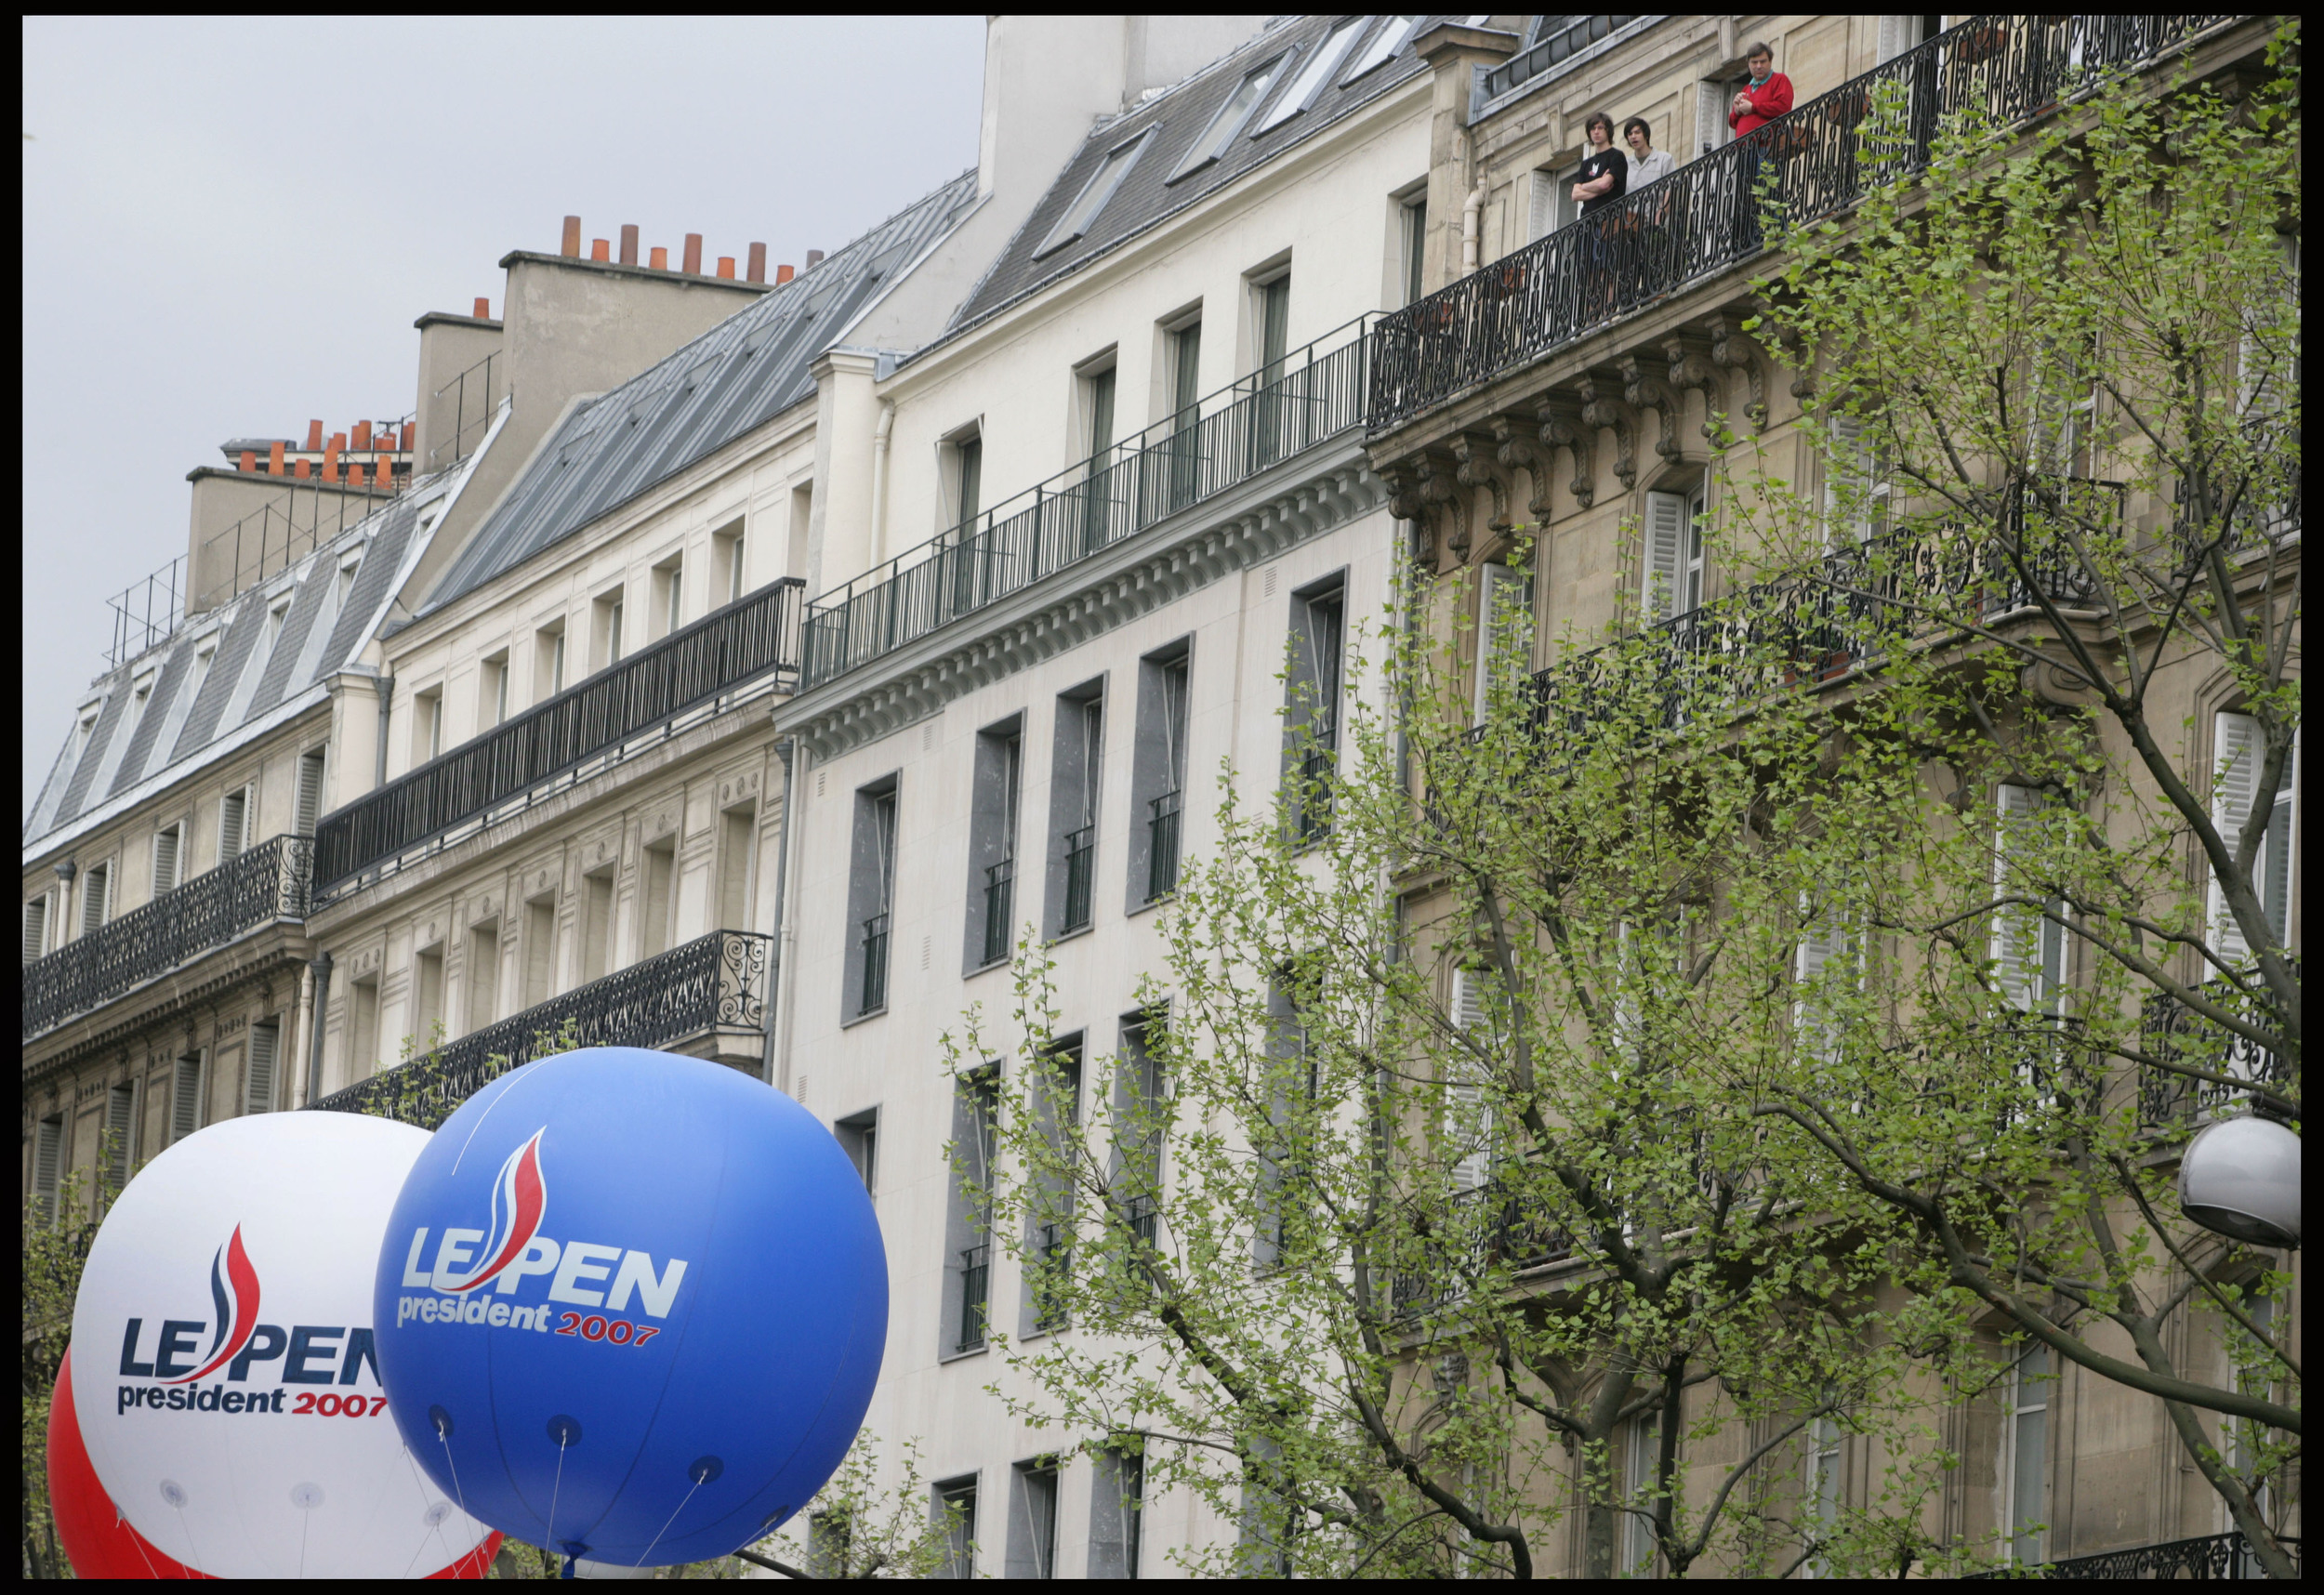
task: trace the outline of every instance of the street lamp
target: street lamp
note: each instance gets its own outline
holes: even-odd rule
[[[2253,1115],[2214,1122],[2193,1137],[2182,1157],[2179,1174],[2180,1206],[2188,1218],[2202,1227],[2240,1241],[2266,1246],[2296,1247],[2301,1244],[2301,1138],[2285,1125]]]

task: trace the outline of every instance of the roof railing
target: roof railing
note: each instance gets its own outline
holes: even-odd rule
[[[830,591],[807,609],[803,689],[825,683],[1101,552],[1168,517],[1193,507],[1362,423],[1367,337],[1375,315],[1367,312],[1103,451]]]

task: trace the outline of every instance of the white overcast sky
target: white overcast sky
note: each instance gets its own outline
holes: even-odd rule
[[[703,233],[706,262],[766,241],[772,265],[835,247],[975,162],[982,68],[983,18],[438,20],[389,14],[341,18],[27,19],[23,25],[23,804],[28,811],[111,637],[105,600],[186,551],[190,468],[225,463],[217,449],[230,436],[301,434],[310,416],[338,431],[358,417],[402,416],[415,405],[417,315],[503,301],[498,258],[512,248],[554,251],[564,214],[581,215],[586,241],[636,222],[648,247]]]

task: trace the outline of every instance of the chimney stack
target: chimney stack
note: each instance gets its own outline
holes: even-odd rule
[[[789,283],[796,275],[794,267],[788,264],[780,264],[777,268],[775,281],[778,285]]]
[[[766,246],[763,243],[754,242],[748,247],[747,281],[756,283],[765,283]]]
[[[407,421],[403,425],[399,444],[399,451],[408,453],[413,449],[416,436],[416,422]]]
[[[805,263],[805,269],[812,270],[825,259],[825,252],[819,249],[811,249],[806,253]]]
[[[610,261],[610,244],[608,240],[601,238],[592,241],[590,257],[593,262],[605,263]]]
[[[702,234],[687,232],[684,236],[684,246],[682,270],[687,275],[701,275],[702,249]]]
[[[306,480],[311,477],[311,463],[310,459],[303,456],[294,463],[294,479],[298,480]]]
[[[473,316],[479,320],[489,320],[489,298],[481,297],[474,300]]]
[[[336,484],[340,481],[338,457],[345,445],[346,438],[345,433],[334,433],[324,449],[323,477],[325,481]]]
[[[239,471],[245,474],[255,474],[257,469],[255,450],[246,450],[241,451],[238,466]]]
[[[655,270],[667,270],[667,252],[665,246],[654,246],[650,253],[650,268]]]
[[[270,443],[268,473],[280,478],[284,474],[284,463],[285,444],[284,441],[277,440]]]
[[[565,257],[577,258],[580,254],[580,235],[581,218],[577,216],[566,216],[563,220],[561,254]]]
[[[619,260],[622,265],[635,267],[639,262],[639,248],[640,235],[638,227],[633,224],[624,224],[620,230],[620,250]]]
[[[354,423],[352,432],[351,446],[354,450],[363,451],[369,449],[371,442],[372,424],[366,420]]]
[[[716,274],[719,278],[731,281],[735,278],[735,258],[729,257],[722,257],[718,258]]]
[[[323,446],[323,422],[319,419],[310,419],[305,447],[307,452],[312,453],[320,450]]]

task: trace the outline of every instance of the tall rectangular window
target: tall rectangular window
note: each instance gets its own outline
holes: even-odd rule
[[[1284,1266],[1296,1243],[1295,1210],[1302,1205],[1306,1172],[1311,1155],[1309,1112],[1314,1094],[1315,1074],[1307,1034],[1287,973],[1270,988],[1267,1009],[1267,1078],[1265,1088],[1270,1124],[1270,1142],[1258,1156],[1258,1220],[1254,1235],[1253,1261],[1261,1270]]]
[[[673,558],[654,569],[654,620],[659,635],[666,636],[680,629],[682,623],[683,565],[681,559]]]
[[[1399,205],[1401,283],[1403,303],[1409,304],[1424,297],[1427,233],[1427,204],[1424,196]]]
[[[1867,543],[1883,535],[1887,530],[1891,488],[1875,429],[1856,415],[1836,415],[1830,417],[1828,452],[1824,464],[1824,500],[1827,546],[1835,548]]]
[[[442,750],[443,727],[442,690],[437,689],[415,694],[412,758],[413,765],[424,764],[439,756]]]
[[[1169,506],[1172,510],[1189,505],[1201,495],[1206,481],[1203,468],[1203,435],[1200,426],[1200,371],[1202,323],[1199,319],[1185,323],[1166,335],[1170,388],[1171,429],[1168,473]]]
[[[1089,927],[1092,922],[1094,869],[1104,724],[1104,683],[1101,677],[1058,696],[1052,751],[1046,891],[1045,932],[1051,940]]]
[[[112,865],[107,863],[91,866],[82,873],[82,893],[81,934],[86,936],[100,929],[112,916]]]
[[[857,791],[851,858],[843,1010],[855,1018],[886,1010],[888,997],[899,793],[897,777],[891,776]]]
[[[721,813],[719,861],[719,917],[715,928],[739,931],[750,929],[757,852],[757,806],[746,805]]]
[[[592,645],[594,668],[605,668],[618,662],[624,654],[625,596],[623,588],[617,587],[595,600],[592,608],[595,634]]]
[[[2252,862],[2251,878],[2272,937],[2279,948],[2289,945],[2291,896],[2295,880],[2297,773],[2300,742],[2296,732],[2291,758],[2286,759],[2276,792],[2261,793],[2265,752],[2264,734],[2258,719],[2241,713],[2221,712],[2214,716],[2214,754],[2213,824],[2230,852],[2238,851],[2241,831],[2257,806],[2265,803],[2268,814],[2259,850]],[[2208,913],[2213,951],[2230,965],[2247,965],[2252,957],[2250,940],[2228,906],[2214,873],[2209,880]]]
[[[1108,1174],[1115,1202],[1107,1221],[1122,1225],[1134,1247],[1149,1250],[1158,1244],[1165,1133],[1169,1116],[1168,1090],[1161,1061],[1148,1044],[1164,1016],[1155,1012],[1132,1015],[1123,1020],[1112,1096],[1115,1140]]]
[[[475,1032],[492,1023],[498,1018],[501,941],[499,922],[495,920],[470,928],[466,962],[466,979],[468,989],[468,1013],[465,1032]]]
[[[972,534],[981,508],[982,436],[971,434],[957,441],[953,446],[954,455],[952,476],[953,498],[955,509],[954,521],[963,536]]]
[[[425,1051],[435,1046],[444,1017],[444,951],[441,942],[434,947],[416,952],[414,957],[411,1036],[416,1051]]]
[[[672,943],[678,878],[676,861],[676,840],[675,836],[642,849],[639,904],[639,957],[653,957],[667,950]]]
[[[227,792],[221,798],[218,852],[220,863],[228,863],[240,856],[249,844],[249,837],[253,788],[246,785]]]
[[[294,826],[294,835],[313,837],[324,801],[326,751],[321,747],[302,753],[297,763]],[[503,674],[505,715],[505,666]]]
[[[557,905],[554,896],[540,898],[525,904],[523,960],[524,964],[522,1004],[528,1008],[548,1000],[554,989]]]
[[[1284,456],[1294,445],[1290,427],[1295,418],[1294,397],[1285,387],[1291,279],[1287,270],[1254,288],[1253,310],[1257,367],[1250,427],[1250,442],[1254,468],[1264,467]]]
[[[1026,1216],[1019,1337],[1062,1329],[1067,1321],[1073,1253],[1075,1193],[1071,1182],[1050,1170],[1036,1172],[1035,1202]],[[1042,1048],[1031,1091],[1038,1132],[1061,1160],[1076,1157],[1078,1152],[1084,1038],[1079,1035],[1055,1039]]]
[[[173,1062],[168,1135],[171,1145],[196,1133],[203,1124],[203,1056],[197,1052],[178,1056]]]
[[[610,970],[610,962],[614,880],[614,871],[610,867],[584,877],[581,913],[582,928],[580,981],[585,983],[603,978]]]
[[[1087,463],[1082,491],[1081,534],[1083,553],[1092,552],[1109,543],[1114,526],[1128,524],[1126,505],[1117,513],[1116,495],[1129,485],[1126,472],[1117,480],[1111,455],[1114,434],[1117,368],[1108,363],[1103,369],[1084,375],[1080,379],[1084,428],[1081,440]]]
[[[1015,1464],[1011,1470],[1011,1509],[1005,1577],[1038,1580],[1054,1578],[1059,1472],[1055,1457],[1044,1457]]]
[[[2012,1560],[2020,1564],[2037,1564],[2046,1561],[2048,1498],[2048,1414],[2052,1386],[2047,1348],[2033,1347],[2017,1360],[2007,1385],[2003,1446],[2004,1487]]]
[[[503,722],[508,716],[509,666],[508,652],[504,650],[482,659],[480,667],[477,722],[480,728],[488,729]]]
[[[365,1079],[377,1071],[380,1060],[380,993],[376,977],[350,982],[348,1005],[348,1084]]]
[[[48,953],[55,893],[45,892],[23,904],[23,963],[30,966]]]
[[[1132,912],[1174,893],[1179,880],[1183,805],[1186,786],[1191,639],[1182,639],[1140,660],[1132,762],[1128,911]]]
[[[714,568],[722,601],[728,603],[738,601],[746,590],[746,578],[744,524],[738,521],[713,536]]]
[[[957,1177],[947,1182],[948,1207],[944,1236],[946,1285],[940,1323],[940,1357],[983,1350],[987,1340],[991,1279],[992,1181],[998,1114],[997,1065],[958,1078],[955,1088],[950,1151]]]
[[[1657,1478],[1660,1432],[1659,1415],[1646,1414],[1630,1421],[1624,1431],[1624,1469],[1627,1498],[1632,1510],[1624,1514],[1621,1526],[1623,1572],[1630,1576],[1644,1576],[1653,1571],[1657,1543],[1651,1521],[1641,1513],[1653,1511],[1657,1507]]]
[[[1807,1435],[1807,1464],[1803,1483],[1809,1533],[1820,1540],[1828,1539],[1838,1528],[1842,1504],[1843,1431],[1835,1415],[1819,1414],[1810,1421]],[[1807,1562],[1802,1569],[1806,1576],[1820,1578],[1829,1576],[1826,1561],[1820,1554]]]
[[[867,1193],[877,1193],[878,1135],[878,1110],[872,1108],[836,1121],[833,1133],[856,1168]]]
[[[561,620],[553,626],[535,631],[534,702],[547,702],[563,690],[565,672],[565,629]]]
[[[32,1198],[33,1208],[42,1225],[52,1225],[57,1221],[59,1194],[63,1178],[66,1153],[64,1119],[60,1114],[42,1117],[35,1126]]]
[[[153,839],[152,896],[157,899],[174,890],[179,882],[184,827],[181,823],[158,829]]]
[[[1486,720],[1494,687],[1522,681],[1530,660],[1532,585],[1529,573],[1495,562],[1481,566],[1474,642],[1476,666],[1472,675],[1472,722],[1481,724]]]
[[[945,1559],[939,1576],[951,1579],[974,1578],[978,1525],[978,1494],[976,1475],[938,1482],[932,1488],[936,1524],[944,1536]]]
[[[1315,842],[1328,832],[1331,813],[1331,784],[1336,772],[1340,733],[1344,607],[1343,577],[1337,575],[1296,594],[1292,600],[1285,741],[1285,804],[1293,838],[1301,843]]]
[[[1019,715],[983,729],[976,737],[971,791],[970,866],[963,972],[983,969],[1008,959],[1013,942],[1023,756],[1023,717]]]
[[[279,1019],[271,1018],[253,1023],[244,1065],[245,1071],[243,1111],[246,1115],[276,1111],[281,1026]]]
[[[1705,502],[1701,489],[1689,494],[1654,492],[1647,494],[1640,607],[1642,619],[1649,625],[1667,622],[1697,610],[1702,603],[1705,563],[1702,526]]]
[[[1087,1576],[1092,1580],[1139,1577],[1144,1483],[1144,1458],[1137,1436],[1122,1436],[1119,1442],[1093,1451]]]
[[[125,1188],[134,1165],[137,1149],[137,1087],[133,1082],[112,1085],[108,1092],[101,1154],[107,1201]]]
[[[1446,1059],[1445,1136],[1453,1190],[1460,1193],[1480,1190],[1490,1181],[1493,1165],[1493,1118],[1485,1066],[1465,1052],[1456,1051]],[[1477,1038],[1480,1045],[1490,1046],[1489,1030],[1493,1018],[1488,994],[1497,976],[1484,968],[1465,967],[1452,970],[1452,1021],[1459,1030]]]

